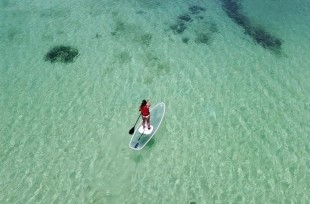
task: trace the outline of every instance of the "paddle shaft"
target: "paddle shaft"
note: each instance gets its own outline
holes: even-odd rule
[[[138,140],[138,142],[143,135],[144,135],[144,129],[142,134],[141,132],[141,134]],[[139,141],[135,146],[136,149],[139,144]]]
[[[130,129],[129,133],[131,136],[134,132],[135,125],[136,125],[141,115],[140,113],[139,116],[133,127]]]
[[[141,113],[140,113],[138,118],[135,123],[134,128],[135,126],[136,125],[138,121],[141,116]]]

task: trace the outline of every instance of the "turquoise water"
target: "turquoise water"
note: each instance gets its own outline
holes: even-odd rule
[[[157,1],[151,0],[114,1],[42,1],[34,0],[24,1],[2,0],[0,4],[0,114],[0,203],[220,203],[310,203],[310,147],[309,142],[310,124],[310,64],[309,39],[310,5],[308,0],[274,2],[270,1],[240,1],[240,12],[251,24],[245,28],[261,28],[282,41],[280,49],[269,49],[258,43],[224,11],[222,1],[198,0]],[[130,139],[128,133],[138,116],[138,107],[141,99],[151,97],[153,105],[161,101],[166,102],[166,115],[156,135],[142,151],[131,150],[128,146]],[[71,46],[79,50],[79,56],[71,63],[51,63],[43,58],[51,48],[58,45]],[[193,19],[181,25],[178,16],[187,14]],[[191,14],[189,8],[194,5],[204,9],[195,14]]]

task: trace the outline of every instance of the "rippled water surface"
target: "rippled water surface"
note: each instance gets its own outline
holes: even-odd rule
[[[119,1],[112,0],[96,1],[25,1],[5,0],[0,3],[0,114],[0,203],[198,203],[309,203],[310,133],[310,64],[309,39],[310,5],[308,0],[274,2],[270,1],[194,0],[161,1],[149,0]],[[153,105],[162,101],[166,103],[165,117],[156,135],[142,151],[135,151],[129,148],[130,136],[128,132],[139,115],[138,108],[141,100],[150,97]],[[67,47],[55,53],[47,55],[54,47]]]

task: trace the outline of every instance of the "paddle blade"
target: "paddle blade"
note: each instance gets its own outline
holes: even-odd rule
[[[129,130],[129,134],[132,135],[134,132],[134,127],[133,127]]]

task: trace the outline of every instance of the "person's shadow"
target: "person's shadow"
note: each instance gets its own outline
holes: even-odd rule
[[[155,144],[156,144],[155,139],[151,139],[148,143],[147,145],[146,143],[146,147],[145,146],[142,150],[138,151],[138,154],[135,154],[132,158],[135,163],[140,163],[143,159],[144,155],[145,157],[145,152],[143,154],[143,150],[144,151],[149,152],[144,148],[149,147],[147,148],[149,149],[153,148]]]
[[[146,146],[149,148],[152,148],[156,143],[154,138],[152,138],[148,143]]]

